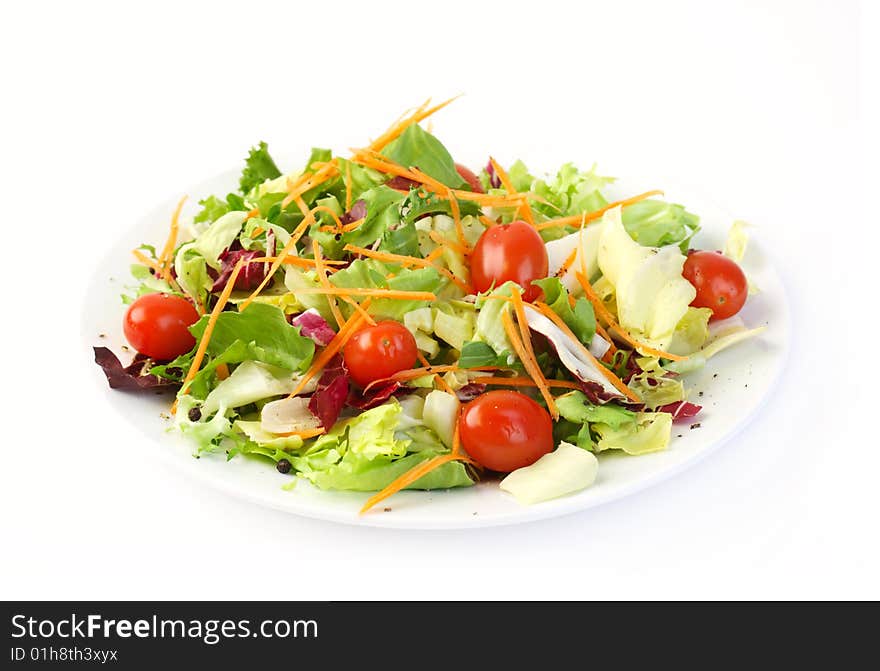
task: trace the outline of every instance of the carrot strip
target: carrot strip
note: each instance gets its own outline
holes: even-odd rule
[[[656,195],[662,195],[664,191],[656,190],[652,190],[627,199],[613,202],[593,212],[582,214],[568,216],[543,222],[536,224],[536,229],[540,231],[548,228],[562,226],[571,226],[584,223],[598,219],[604,215],[607,211],[619,206],[624,207],[641,201]]]
[[[133,256],[142,264],[154,270],[157,274],[161,274],[161,269],[158,263],[145,255],[136,249],[132,251]]]
[[[217,377],[221,380],[228,378],[230,374],[227,364],[221,362],[216,368]]]
[[[596,331],[605,341],[609,343],[609,348],[602,357],[602,361],[607,362],[611,361],[618,348],[615,345],[611,337],[603,327],[597,320],[595,324]]]
[[[370,143],[369,148],[374,151],[379,151],[392,141],[401,135],[409,126],[422,120],[432,115],[450,104],[460,96],[456,96],[429,109],[425,109],[430,102],[430,99],[417,109],[413,114],[406,118],[397,121],[380,136]]]
[[[537,373],[535,380],[538,385],[539,390],[547,401],[549,409],[554,418],[558,418],[558,411],[552,396],[547,388],[545,379],[535,356],[531,340],[530,332],[521,295],[518,291],[513,291],[511,295],[514,311],[518,324],[524,350],[532,364],[534,372]]]
[[[509,195],[514,195],[518,193],[511,181],[509,175],[506,171],[494,158],[490,156],[490,163],[503,186]],[[523,212],[523,216],[527,223],[534,226],[535,223],[531,208],[526,199],[517,210],[518,214],[521,209]]]
[[[456,455],[461,454],[461,448],[460,427],[462,410],[460,408],[457,416],[453,435],[453,439],[451,449],[451,454]]]
[[[283,263],[285,258],[294,249],[296,244],[312,223],[314,223],[314,214],[307,215],[293,232],[289,240],[277,255],[265,277],[258,286],[239,307],[239,311],[246,309],[257,295],[263,290]]]
[[[286,208],[290,203],[300,198],[303,194],[333,177],[338,173],[337,162],[335,158],[322,166],[315,172],[310,175],[305,173],[292,183],[289,183],[288,195],[281,202],[282,209]]]
[[[573,264],[577,256],[579,249],[578,247],[575,247],[554,275],[559,278],[564,276],[568,271]]]
[[[344,248],[344,250],[363,256],[389,262],[422,267],[430,267],[446,277],[460,288],[467,294],[471,293],[471,288],[447,269],[436,265],[427,259],[423,259],[415,257],[374,250],[353,245],[347,244]]]
[[[444,249],[442,247],[438,247],[429,253],[427,257],[425,257],[425,261],[432,263],[441,257],[443,254]]]
[[[345,207],[345,211],[347,212],[351,211],[352,190],[351,166],[350,162],[346,162],[345,179],[346,188]]]
[[[457,199],[450,192],[448,197],[452,213],[459,245],[463,248],[469,250],[470,248],[465,237],[461,219],[460,207]]]
[[[330,290],[333,288],[328,279],[326,271],[322,261],[322,256],[320,244],[317,240],[312,240],[312,247],[316,272],[319,282],[325,289]],[[332,315],[340,328],[344,325],[345,321],[339,309],[335,296],[331,294],[328,297],[328,301]]]
[[[612,371],[601,365],[595,357],[589,350],[573,333],[564,321],[547,305],[541,302],[536,302],[533,306],[549,319],[573,341],[578,347],[585,358],[592,363],[613,386],[626,397],[635,402],[641,402],[641,399],[620,380]]]
[[[470,459],[459,454],[446,454],[437,456],[414,467],[395,480],[378,493],[369,498],[359,513],[364,514],[372,507],[415,482],[425,475],[446,463],[453,461],[462,461],[473,463]]]
[[[544,398],[553,417],[558,419],[558,411],[549,390],[543,382],[543,377],[533,361],[529,358],[509,313],[502,312],[501,319],[504,329],[513,346],[515,351]]]
[[[311,287],[309,288],[298,289],[295,293],[301,295],[367,296],[397,300],[437,301],[437,297],[434,293],[430,292],[383,289],[355,288],[333,287],[329,289],[321,287]]]
[[[172,215],[169,235],[165,245],[159,257],[158,262],[162,276],[167,281],[172,280],[170,259],[173,254],[179,230],[179,216],[187,197],[185,194],[178,203]]]
[[[444,391],[450,394],[455,395],[454,391],[439,373],[435,373],[434,378],[441,388]],[[417,352],[418,359],[425,367],[430,369],[431,365],[421,352]]]
[[[259,208],[254,208],[248,212],[246,216],[246,220],[252,218],[259,216],[260,212]]]
[[[308,382],[317,374],[322,371],[325,366],[345,345],[348,341],[361,326],[364,321],[362,315],[356,314],[345,324],[331,341],[324,349],[314,360],[311,365],[295,388],[288,396],[293,397],[299,394],[305,387]]]
[[[180,392],[185,394],[199,369],[206,353],[209,342],[219,315],[225,306],[230,296],[239,273],[246,263],[246,259],[241,259],[236,264],[210,315],[190,367],[184,379]],[[176,412],[176,401],[172,408],[172,413]]]
[[[475,377],[471,382],[479,384],[485,384],[493,386],[500,385],[518,386],[523,387],[527,386],[532,387],[538,387],[533,379],[529,377],[517,376],[513,377],[493,376]],[[546,379],[545,384],[551,388],[562,388],[579,390],[583,387],[574,382],[563,380],[556,380]]]
[[[465,256],[471,255],[471,250],[444,236],[435,230],[429,231],[429,236],[431,240],[442,247],[448,247],[454,251]]]
[[[312,429],[275,434],[284,437],[290,437],[297,436],[304,440],[305,440],[324,434],[326,430],[323,428],[316,428]]]

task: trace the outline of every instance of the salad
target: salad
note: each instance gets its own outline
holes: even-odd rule
[[[114,388],[145,391],[174,390],[173,426],[193,444],[196,456],[220,451],[229,459],[254,456],[321,489],[372,492],[362,513],[400,490],[466,487],[500,477],[500,487],[522,503],[535,503],[578,491],[594,483],[599,465],[596,455],[612,450],[636,456],[668,448],[674,421],[691,421],[702,409],[688,397],[687,375],[720,351],[762,331],[746,327],[736,315],[754,290],[739,265],[748,245],[743,221],[734,223],[724,251],[693,249],[700,218],[654,191],[611,202],[605,194],[612,179],[565,163],[553,176],[537,177],[520,160],[505,168],[492,158],[478,174],[455,162],[448,148],[419,123],[452,101],[430,107],[430,101],[403,116],[374,141],[345,157],[315,148],[301,168],[283,172],[262,142],[248,154],[236,193],[206,196],[190,221],[181,216],[184,200],[177,205],[164,246],[134,249],[133,284],[125,295],[124,334],[138,355],[125,367],[108,348],[95,347],[95,358]]]

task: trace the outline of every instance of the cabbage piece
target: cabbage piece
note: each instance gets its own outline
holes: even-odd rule
[[[478,310],[474,335],[472,341],[475,342],[486,343],[497,355],[512,358],[513,347],[504,330],[501,317],[504,312],[510,313],[512,306],[510,301],[506,300],[493,299],[493,296],[503,296],[510,297],[513,290],[520,291],[519,286],[509,280],[488,294],[480,297],[477,304]]]
[[[369,458],[380,456],[400,457],[405,456],[410,439],[398,439],[395,434],[402,408],[395,398],[386,403],[361,413],[355,417],[338,422],[331,431],[317,438],[308,451],[313,452],[333,448],[343,452],[348,450]]]
[[[635,421],[636,413],[613,403],[609,403],[602,405],[593,405],[582,392],[574,391],[556,397],[556,404],[560,414],[565,419],[576,424],[593,423],[601,423],[606,424],[616,429]]]
[[[197,445],[197,453],[214,449],[222,437],[230,434],[232,427],[230,420],[226,416],[227,408],[223,406],[218,407],[213,417],[207,418],[208,414],[200,407],[199,420],[191,418],[190,412],[201,405],[200,401],[189,395],[180,395],[178,399],[177,411],[175,415],[175,426],[183,435]]]
[[[282,433],[289,433],[319,428],[322,424],[309,408],[310,399],[298,396],[272,401],[264,405],[261,410],[259,426],[264,432],[277,434]]]
[[[593,382],[600,385],[607,393],[613,396],[622,396],[617,389],[599,369],[600,364],[595,360],[588,359],[579,346],[572,339],[550,320],[529,304],[525,304],[525,311],[526,319],[530,328],[548,338],[553,345],[560,361],[571,373],[584,382]],[[597,337],[607,351],[608,343],[598,336],[594,336],[593,343]],[[590,349],[592,354],[594,346],[591,342]],[[604,350],[599,356],[604,355]],[[603,348],[599,346],[597,351]]]
[[[287,451],[292,451],[299,450],[303,444],[302,438],[298,436],[280,436],[274,433],[267,431],[262,427],[261,422],[255,421],[236,420],[233,424],[233,428],[242,432],[247,438],[260,446]]]
[[[575,232],[555,240],[548,241],[545,245],[548,256],[548,275],[552,277],[556,275],[572,252],[577,250],[574,261],[560,279],[567,290],[575,295],[582,293],[581,287],[576,277],[576,272],[586,271],[586,277],[592,281],[600,274],[598,262],[598,244],[602,229],[601,225],[595,224],[586,226]]]
[[[419,251],[423,256],[427,256],[439,246],[437,242],[430,237],[433,232],[450,241],[458,242],[458,234],[452,217],[442,214],[438,214],[430,217],[424,217],[415,221],[415,228],[417,232]],[[469,264],[462,254],[451,246],[444,245],[442,254],[437,261],[441,266],[445,266],[458,278],[465,282],[469,282]],[[486,228],[477,217],[469,215],[461,218],[460,222],[465,240],[471,247],[475,245]]]
[[[623,225],[632,238],[641,245],[658,247],[669,245],[678,245],[683,252],[687,251],[689,242],[699,229],[699,217],[686,211],[684,206],[654,199],[647,199],[629,205],[623,209],[622,216]]]
[[[665,413],[650,413],[645,412],[637,414],[635,423],[626,424],[616,429],[607,424],[600,423],[592,424],[592,428],[599,437],[594,449],[598,452],[610,449],[620,449],[631,455],[639,455],[662,450],[668,446],[671,437],[672,423],[672,415]]]
[[[426,396],[423,407],[423,421],[427,427],[434,430],[447,447],[452,446],[454,432],[458,417],[461,404],[456,396],[440,390],[433,390]]]
[[[635,362],[637,369],[629,381],[628,386],[638,394],[647,408],[652,409],[672,403],[683,401],[686,397],[686,391],[680,378],[667,375],[669,366],[661,366],[659,359],[655,357],[636,357]]]
[[[622,225],[620,207],[608,211],[603,217],[598,256],[600,269],[615,291],[619,323],[637,339],[662,349],[667,346],[677,325],[685,315],[697,292],[681,273],[686,258],[677,247],[669,246],[660,248],[644,247],[633,241]]]
[[[230,376],[218,384],[208,395],[201,409],[203,415],[208,415],[222,408],[234,408],[275,396],[288,394],[294,390],[299,383],[300,377],[284,369],[253,361],[245,361],[236,367]]]
[[[232,211],[222,216],[215,221],[192,242],[192,249],[202,255],[208,265],[216,270],[222,268],[219,258],[223,251],[227,249],[238,236],[247,217],[247,213],[242,211]]]
[[[594,483],[598,472],[598,461],[592,453],[564,441],[552,452],[544,455],[531,465],[516,470],[506,476],[499,485],[501,489],[514,495],[520,503],[531,504],[556,498],[582,490]]]
[[[752,329],[747,329],[743,326],[736,326],[722,334],[716,335],[700,350],[690,355],[686,360],[667,363],[665,369],[682,374],[702,368],[708,359],[731,346],[760,334],[766,330],[766,326],[759,327]]]
[[[689,355],[698,350],[705,344],[709,337],[709,321],[712,315],[712,310],[708,308],[699,308],[689,307],[685,314],[676,326],[666,350],[672,354],[683,355]]]

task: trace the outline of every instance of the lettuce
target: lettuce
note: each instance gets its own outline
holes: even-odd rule
[[[635,362],[637,369],[627,385],[640,397],[647,408],[651,409],[685,400],[686,392],[683,384],[680,378],[668,376],[669,365],[661,366],[658,358],[652,357],[636,357]]]
[[[586,277],[592,281],[600,274],[597,257],[598,242],[602,229],[601,225],[589,225],[575,232],[545,243],[548,256],[548,274],[555,277],[572,252],[576,250],[576,256],[561,280],[566,289],[575,294],[583,292],[576,277],[576,272],[585,272]]]
[[[220,355],[237,341],[245,342],[250,359],[292,371],[297,370],[304,371],[310,364],[314,353],[315,345],[311,339],[300,335],[299,329],[288,324],[282,310],[275,306],[254,302],[243,312],[223,312],[218,316],[208,347],[208,353],[215,356]],[[190,328],[191,333],[200,341],[207,324],[208,318],[206,314]]]
[[[267,180],[279,177],[281,173],[268,151],[268,147],[266,143],[261,141],[257,147],[253,147],[249,152],[239,183],[241,193],[246,194],[254,187]]]
[[[329,279],[335,286],[349,288],[384,288],[405,291],[424,291],[438,293],[446,282],[435,268],[407,269],[389,265],[374,259],[357,259],[347,267],[332,274]],[[378,318],[401,321],[408,312],[431,305],[428,301],[374,298],[368,310],[370,314]],[[353,308],[342,303],[339,308],[350,314]],[[396,273],[395,277],[387,278],[392,272]],[[288,285],[295,293],[295,288]]]
[[[681,275],[685,257],[678,248],[671,246],[658,248],[641,246],[631,238],[622,224],[620,207],[608,211],[603,218],[598,253],[598,262],[604,276],[614,289],[615,293],[619,323],[637,338],[662,349],[667,346],[677,325],[685,315],[696,294],[695,288]]]
[[[300,449],[303,445],[303,441],[301,437],[295,435],[291,436],[281,436],[263,430],[259,421],[247,421],[238,419],[233,424],[233,428],[241,432],[250,440],[262,447],[266,447],[283,451],[288,452]]]
[[[400,136],[391,142],[382,150],[382,154],[393,161],[405,167],[418,167],[421,171],[446,185],[453,188],[465,188],[467,184],[457,171],[452,157],[448,151],[438,139],[430,133],[421,128],[418,124],[411,124]]]
[[[671,435],[672,423],[672,415],[667,413],[650,413],[644,412],[637,414],[634,424],[626,424],[616,428],[608,424],[598,423],[590,425],[598,437],[594,450],[598,452],[610,449],[619,449],[631,455],[639,455],[662,450],[668,446]]]
[[[708,308],[699,308],[689,307],[685,314],[676,326],[666,351],[680,355],[688,355],[700,349],[706,342],[709,337],[709,320],[712,315],[712,310]]]
[[[477,300],[478,311],[473,341],[485,343],[490,346],[497,356],[512,360],[513,347],[504,330],[501,317],[504,312],[510,313],[512,306],[509,300],[493,300],[493,296],[511,296],[513,291],[520,291],[520,287],[509,280],[488,294],[482,296]]]
[[[219,270],[221,266],[219,257],[235,240],[241,231],[247,216],[246,212],[238,211],[232,211],[225,214],[215,221],[196,238],[188,247],[202,256],[209,267]]]
[[[533,177],[521,161],[517,161],[508,169],[512,184],[517,191],[531,191],[542,198],[532,204],[532,209],[548,218],[552,218],[595,211],[608,204],[600,190],[614,179],[596,175],[595,165],[588,171],[580,171],[573,163],[567,163],[560,167],[555,176],[547,181]]]
[[[688,373],[702,368],[708,359],[728,348],[747,339],[757,336],[766,330],[765,326],[749,329],[738,325],[711,338],[703,348],[690,355],[686,360],[671,362],[665,365],[665,369],[681,374]]]
[[[658,247],[669,245],[678,245],[683,252],[687,251],[690,240],[700,228],[699,217],[686,211],[684,206],[653,199],[648,199],[623,207],[622,218],[624,227],[633,239],[643,246]]]
[[[207,396],[201,408],[203,414],[209,415],[222,408],[235,408],[272,397],[291,393],[297,386],[300,380],[298,376],[291,375],[291,371],[253,361],[245,361],[236,367],[229,377],[221,381]]]
[[[556,402],[560,415],[567,420],[576,424],[595,423],[602,423],[618,430],[622,425],[634,423],[636,417],[636,413],[621,407],[613,403],[598,405],[591,404],[585,395],[579,391],[574,391],[557,397]]]
[[[544,279],[536,280],[532,283],[541,287],[544,294],[544,301],[563,321],[580,341],[585,344],[590,344],[596,332],[596,322],[593,307],[585,298],[577,298],[573,308],[569,303],[569,293],[558,277],[549,277]]]
[[[561,442],[555,451],[542,456],[532,465],[515,470],[504,478],[499,485],[501,489],[510,493],[521,503],[530,504],[556,498],[582,490],[594,483],[598,472],[598,461],[592,453],[566,442]]]

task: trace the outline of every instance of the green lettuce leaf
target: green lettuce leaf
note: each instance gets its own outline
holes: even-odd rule
[[[407,168],[416,167],[426,174],[453,188],[466,188],[467,184],[457,171],[452,156],[440,141],[434,136],[423,129],[417,124],[412,124],[397,138],[391,142],[382,150],[382,154],[393,161]]]
[[[477,301],[478,313],[473,341],[485,343],[490,346],[497,356],[510,357],[513,351],[513,347],[504,330],[501,317],[504,312],[509,312],[513,309],[511,302],[507,300],[493,300],[493,296],[511,296],[513,291],[520,291],[519,286],[509,280],[488,294],[481,296]]]
[[[268,151],[267,143],[261,141],[257,147],[251,148],[239,182],[241,194],[246,194],[258,185],[267,180],[279,177],[281,173]]]
[[[560,415],[567,420],[576,424],[593,423],[602,423],[618,430],[623,425],[633,423],[636,418],[636,413],[621,407],[613,403],[598,405],[591,404],[585,395],[579,391],[574,391],[557,397],[556,402]]]
[[[544,279],[536,280],[532,283],[541,287],[544,294],[544,301],[565,323],[582,343],[589,345],[596,331],[596,323],[594,311],[591,303],[582,297],[577,299],[573,309],[569,301],[569,292],[563,285],[560,279],[556,277],[549,277]]]
[[[598,472],[599,462],[592,453],[566,442],[561,442],[555,451],[542,456],[532,465],[515,470],[504,478],[499,485],[501,489],[510,493],[521,503],[530,504],[552,499],[579,491],[593,484]]]
[[[672,427],[672,415],[668,413],[638,413],[635,423],[626,424],[617,429],[607,424],[599,423],[590,425],[598,436],[595,448],[596,452],[612,449],[619,449],[631,455],[639,455],[662,450],[668,446],[670,440]]]
[[[253,361],[247,360],[236,367],[229,377],[219,382],[207,396],[202,407],[202,412],[209,415],[222,408],[229,409],[236,408],[269,398],[291,393],[299,383],[299,376],[295,376],[288,370]]]
[[[690,240],[699,229],[699,217],[686,211],[684,206],[654,199],[648,199],[623,207],[622,218],[624,227],[633,239],[641,245],[651,247],[660,247],[668,245],[679,245],[683,252],[687,251]]]
[[[329,279],[335,286],[349,288],[381,288],[393,290],[439,292],[446,281],[434,268],[407,269],[389,265],[374,259],[357,259],[346,268],[332,274]],[[401,321],[406,313],[431,305],[428,301],[374,298],[368,310],[370,314],[376,317]],[[340,308],[349,313],[353,308],[342,303]],[[385,277],[392,272],[392,267],[397,275],[389,279]]]
[[[223,312],[218,316],[208,347],[208,353],[214,356],[220,355],[238,340],[246,344],[251,359],[292,371],[298,370],[305,371],[311,362],[314,352],[314,342],[309,338],[301,336],[298,328],[291,326],[287,321],[282,310],[275,306],[254,302],[243,312]],[[191,333],[200,341],[209,317],[205,315],[190,328]]]

